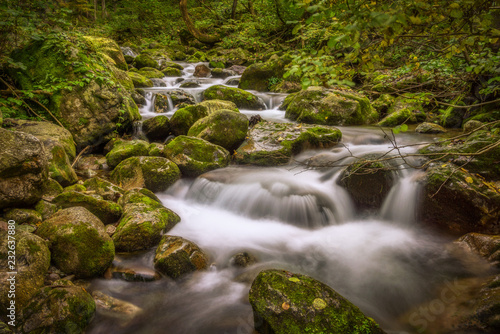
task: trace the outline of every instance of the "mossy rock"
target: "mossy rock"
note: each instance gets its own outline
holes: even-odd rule
[[[187,58],[187,62],[192,63],[205,62],[207,59],[207,57],[205,53],[201,51],[196,51],[195,53],[191,55]]]
[[[118,203],[123,207],[130,204],[143,204],[155,208],[162,207],[161,201],[154,193],[149,190],[145,188],[135,188],[126,192],[123,197],[121,197]]]
[[[44,200],[40,200],[35,206],[35,210],[41,215],[42,219],[42,221],[47,219],[55,213],[58,209],[57,205],[54,204]]]
[[[295,93],[289,95],[284,101],[281,108],[286,110],[285,116],[290,119],[299,122],[311,124],[336,125],[357,125],[370,124],[377,120],[378,116],[377,112],[371,105],[367,97],[359,93],[349,90],[331,90],[320,87],[309,87],[308,89]]]
[[[52,203],[56,204],[62,208],[82,207],[88,210],[98,218],[105,224],[114,224],[119,220],[122,214],[122,210],[121,206],[111,201],[104,200],[96,197],[73,191],[65,191],[53,199]]]
[[[168,94],[170,97],[174,106],[174,107],[178,107],[183,104],[193,105],[196,103],[195,100],[194,96],[187,92],[181,89],[176,89],[168,91]]]
[[[73,184],[75,185],[65,187],[63,190],[63,192],[77,192],[84,193],[88,190],[87,189],[83,184]]]
[[[51,257],[47,242],[41,238],[31,233],[24,232],[17,230],[15,237],[15,252],[16,264],[15,271],[17,271],[16,278],[16,288],[15,295],[16,309],[21,310],[31,299],[38,289],[44,285],[45,276],[49,268]],[[11,304],[8,296],[10,288],[10,284],[7,280],[10,276],[6,273],[13,270],[8,270],[8,256],[13,254],[8,254],[9,246],[12,247],[13,243],[9,243],[8,232],[4,230],[0,230],[0,264],[3,269],[0,275],[0,305],[4,311]]]
[[[386,127],[392,127],[403,124],[414,124],[420,122],[425,121],[426,115],[424,112],[422,104],[419,100],[409,97],[405,96],[401,96],[395,99],[394,104],[390,107],[388,111],[388,115],[381,120],[378,125]]]
[[[87,191],[101,196],[104,200],[116,202],[124,193],[125,191],[119,187],[115,185],[110,182],[99,177],[96,177],[85,180],[83,184]]]
[[[114,40],[102,37],[92,36],[83,36],[87,41],[91,42],[100,55],[106,58],[107,62],[113,63],[117,68],[124,71],[128,71],[128,66],[126,60],[122,51],[118,44]]]
[[[191,127],[195,124],[198,120],[208,116],[208,108],[200,104],[192,106],[187,106],[176,111],[170,120],[170,127],[173,134],[177,136],[186,135]]]
[[[166,190],[180,178],[181,172],[175,163],[163,157],[133,157],[125,160],[120,163],[111,174],[111,178],[114,183],[125,189],[129,189],[137,187],[144,187],[154,192],[161,192]]]
[[[470,120],[466,122],[463,127],[463,131],[466,133],[472,132],[474,130],[482,126],[485,123],[478,121],[474,120]]]
[[[389,94],[382,94],[374,101],[373,101],[372,105],[379,114],[379,115],[383,115],[387,114],[390,108],[394,105],[396,98]]]
[[[120,162],[128,158],[135,156],[147,156],[148,152],[149,143],[145,141],[141,140],[132,140],[130,141],[123,141],[115,145],[111,151],[106,155],[106,160],[109,167],[112,168],[116,167]]]
[[[124,213],[112,238],[116,247],[117,251],[131,252],[150,248],[158,244],[163,234],[167,232],[177,224],[180,220],[179,216],[156,201],[151,201],[151,198],[138,192],[134,195],[134,203],[128,203],[124,204]]]
[[[224,69],[216,68],[211,71],[211,77],[214,78],[220,78],[225,79],[232,76],[236,76],[237,74],[237,73],[231,70],[227,69]]]
[[[14,220],[18,224],[27,224],[36,225],[42,223],[42,215],[38,211],[31,209],[18,208],[8,209],[10,210],[5,211],[4,216],[5,220]]]
[[[447,132],[444,128],[437,124],[426,122],[419,124],[415,130],[415,132],[419,133],[430,134],[446,133]]]
[[[230,101],[218,100],[208,100],[202,102],[196,105],[200,105],[206,107],[208,115],[220,110],[230,110],[238,112],[239,111],[235,103]]]
[[[96,305],[92,296],[81,287],[73,285],[69,280],[58,280],[53,285],[39,289],[30,302],[20,313],[19,318],[19,325],[17,333],[47,334],[70,333],[79,334],[84,332],[94,317],[96,310]]]
[[[148,150],[148,156],[163,156],[163,152],[164,146],[163,144],[155,143],[151,143]]]
[[[165,235],[161,240],[159,245],[156,250],[154,261],[155,269],[167,276],[174,279],[177,279],[185,275],[198,270],[205,270],[208,266],[208,257],[197,245],[190,241],[180,237]]]
[[[171,127],[170,122],[168,116],[161,115],[145,120],[143,123],[142,129],[147,138],[151,141],[157,141],[162,142],[169,136]]]
[[[279,334],[292,333],[314,333],[318,334],[331,333],[366,333],[384,333],[373,319],[365,316],[358,308],[327,285],[308,276],[293,273],[279,270],[267,270],[260,272],[253,282],[249,294],[249,299],[254,312],[255,328],[258,333],[266,334],[273,333]]]
[[[183,73],[182,72],[180,69],[172,67],[167,67],[162,70],[162,72],[163,76],[172,77],[181,77]]]
[[[338,144],[342,136],[341,132],[336,128],[325,126],[318,126],[287,123],[275,123],[266,121],[262,121],[251,128],[248,134],[248,138],[243,142],[237,150],[233,158],[236,163],[264,166],[275,166],[287,164],[292,156],[308,149],[317,149],[333,147]]]
[[[264,102],[259,98],[251,93],[250,93],[238,88],[229,87],[221,85],[214,85],[204,91],[203,96],[205,100],[225,100],[233,102],[241,109],[258,110],[262,110],[266,109]]]
[[[50,201],[58,195],[63,192],[64,188],[56,181],[50,178],[49,178],[43,183],[42,188],[42,192],[43,194],[42,199],[45,200]]]
[[[79,180],[64,149],[60,146],[55,146],[50,149],[49,162],[49,177],[55,180],[63,186],[67,186],[75,183]]]
[[[177,63],[169,61],[165,61],[161,63],[161,70],[165,70],[164,69],[169,67],[170,68],[174,68],[182,71],[184,68],[183,66]]]
[[[148,67],[142,67],[138,72],[139,74],[144,76],[145,77],[150,79],[155,78],[163,78],[165,75],[160,71],[154,68]]]
[[[164,148],[163,155],[173,161],[179,168],[183,176],[191,177],[195,177],[212,170],[225,167],[229,164],[230,156],[228,151],[222,147],[212,144],[205,140],[198,138],[183,136],[178,136],[167,144]]]
[[[161,68],[160,67],[157,61],[150,56],[149,54],[143,53],[134,58],[133,66],[139,69],[146,67],[157,69]]]
[[[154,97],[154,111],[157,113],[166,113],[168,112],[170,108],[169,103],[169,96],[164,94],[157,93]]]
[[[287,94],[299,92],[302,88],[302,86],[299,82],[284,80],[282,80],[271,86],[270,87],[271,92],[278,93],[285,93]],[[229,82],[226,84],[230,84]]]
[[[264,63],[255,63],[246,68],[241,77],[238,88],[249,90],[254,90],[264,92],[269,91],[272,84],[272,79],[278,80],[282,78],[285,71],[285,65],[290,62],[283,59],[277,58],[276,59],[272,59]]]
[[[115,252],[114,244],[106,232],[103,224],[98,218],[85,208],[81,207],[73,207],[59,211],[43,223],[37,230],[36,234],[49,241],[52,261],[57,268],[68,274],[74,274],[78,277],[83,278],[88,278],[100,276],[111,264],[114,258]]]
[[[206,117],[200,119],[192,125],[188,132],[188,136],[201,138],[216,145],[222,146],[230,152],[239,147],[240,144],[245,140],[249,124],[248,118],[243,114],[229,110],[219,110]]]
[[[132,81],[135,88],[142,88],[153,87],[154,85],[152,81],[139,73],[129,71],[127,74],[130,78]]]

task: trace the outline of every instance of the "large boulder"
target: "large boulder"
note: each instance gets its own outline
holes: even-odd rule
[[[128,66],[126,61],[122,50],[117,43],[113,40],[107,38],[94,36],[84,36],[85,40],[91,43],[98,52],[107,62],[112,64],[121,70],[126,71],[128,70]]]
[[[69,34],[53,33],[40,39],[34,40],[23,48],[15,51],[11,56],[15,61],[22,62],[25,68],[10,69],[10,74],[18,83],[21,89],[29,90],[50,87],[52,91],[54,86],[64,84],[62,88],[47,97],[49,101],[48,108],[52,111],[52,115],[41,111],[48,120],[55,116],[63,126],[71,132],[77,145],[81,149],[89,145],[99,144],[109,139],[115,131],[124,131],[131,127],[132,122],[141,118],[137,107],[128,90],[133,88],[133,83],[125,73],[117,67],[117,63],[110,54],[108,46],[103,46],[103,42],[95,43],[76,34]],[[122,52],[119,48],[112,52]]]
[[[147,78],[151,79],[155,78],[160,79],[164,77],[164,74],[160,71],[154,68],[149,67],[145,67],[143,68],[142,68],[137,72],[141,75]]]
[[[8,232],[4,230],[0,230],[0,265],[3,269],[0,273],[0,305],[5,311],[10,303],[8,296],[11,283],[8,272],[16,271],[15,280],[16,287],[15,292],[16,309],[21,309],[27,304],[39,288],[43,287],[45,277],[50,265],[50,253],[47,242],[41,238],[31,233],[18,231],[15,236],[15,240],[8,241]],[[9,251],[15,244],[15,255],[16,263],[15,268],[10,268],[8,259]],[[2,313],[1,320],[5,320],[3,316],[6,313]]]
[[[78,277],[85,278],[95,277],[101,275],[112,263],[115,253],[115,249],[112,241],[106,232],[103,223],[95,216],[86,209],[82,207],[75,207],[62,210],[51,216],[48,220],[44,221],[37,231],[37,235],[49,241],[52,260],[56,267],[68,274],[74,274]]]
[[[211,72],[209,68],[205,65],[204,64],[200,64],[195,67],[195,71],[193,75],[193,76],[198,77],[206,77],[210,76]]]
[[[195,177],[212,170],[225,167],[229,164],[230,156],[229,152],[222,147],[212,144],[205,140],[197,138],[184,136],[178,136],[167,144],[164,148],[163,155],[174,162],[179,168],[183,176]]]
[[[176,279],[194,271],[206,269],[208,266],[208,257],[197,245],[190,241],[180,237],[165,235],[161,240],[155,254],[154,263],[155,269],[156,269],[163,274],[171,278]]]
[[[116,201],[123,195],[125,191],[117,186],[108,181],[98,177],[94,177],[86,180],[83,184],[87,191],[91,192],[93,194],[100,196],[105,200],[110,201]]]
[[[267,270],[261,272],[253,282],[249,294],[249,299],[253,309],[256,331],[261,334],[280,333],[310,333],[314,334],[331,333],[384,333],[373,319],[365,316],[356,306],[325,284],[307,276],[279,270]]]
[[[200,119],[208,116],[208,108],[200,104],[192,106],[187,106],[176,111],[170,120],[171,129],[174,135],[178,136],[182,135],[186,135],[193,124]]]
[[[435,134],[448,132],[443,127],[437,124],[432,123],[428,122],[424,122],[420,124],[419,124],[415,130],[415,132],[419,133],[430,134]]]
[[[269,91],[273,78],[277,80],[282,78],[285,71],[285,66],[288,62],[275,56],[275,57],[266,62],[253,64],[246,68],[241,77],[238,87],[239,88],[247,90],[254,90],[264,92]]]
[[[245,140],[249,124],[248,118],[243,114],[229,110],[221,110],[211,114],[208,116],[198,120],[197,122],[192,125],[188,132],[188,136],[201,138],[215,144],[223,147],[231,152],[235,149]]]
[[[180,178],[181,172],[175,163],[163,157],[131,157],[121,162],[113,171],[111,175],[111,178],[114,183],[125,189],[129,189],[139,187],[144,187],[154,192],[161,192],[166,190]]]
[[[40,289],[30,302],[19,314],[19,325],[16,333],[45,333],[50,334],[67,333],[82,334],[95,316],[96,306],[93,297],[83,288],[75,285],[71,282],[67,280],[57,280],[52,286],[48,286]]]
[[[7,130],[0,128],[0,208],[28,206],[36,203],[42,198],[44,185],[47,181],[48,177],[48,168],[47,153],[42,143],[34,136],[26,133]]]
[[[150,79],[143,75],[137,72],[133,72],[129,71],[130,72],[127,72],[128,77],[131,79],[135,88],[144,88],[153,87],[154,85],[152,81]]]
[[[134,58],[133,64],[136,68],[140,69],[146,67],[157,69],[161,68],[160,67],[159,62],[154,59],[153,59],[151,55],[144,53],[141,54]]]
[[[388,127],[392,127],[403,124],[414,124],[420,122],[425,121],[426,115],[424,112],[422,102],[419,100],[410,96],[404,96],[404,95],[397,98],[392,106],[388,109],[388,115],[383,118],[377,125]]]
[[[112,168],[116,167],[120,162],[128,158],[136,156],[148,156],[148,151],[149,143],[145,141],[141,140],[132,140],[130,141],[120,141],[115,144],[110,152],[106,156],[106,160],[109,167]]]
[[[124,213],[112,237],[117,251],[131,252],[150,248],[158,244],[163,234],[167,232],[177,224],[180,220],[179,216],[172,211],[166,208],[160,203],[141,193],[137,190],[132,190],[127,192],[121,202],[124,206]]]
[[[204,91],[203,96],[205,100],[225,100],[233,102],[237,105],[237,107],[242,109],[257,110],[262,110],[266,109],[264,102],[259,98],[251,93],[250,93],[238,88],[229,87],[221,85],[214,85]]]
[[[162,142],[169,136],[171,127],[170,122],[168,116],[161,115],[145,120],[143,123],[143,128],[142,126],[143,131],[147,138],[151,141],[157,141]]]
[[[304,125],[289,123],[275,123],[266,121],[262,121],[254,126],[248,133],[248,137],[237,150],[233,158],[238,163],[265,166],[273,166],[282,165],[288,163],[293,154],[297,154],[308,149],[317,149],[333,147],[338,144],[342,136],[341,131],[333,127],[323,126]]]
[[[238,111],[238,109],[235,103],[230,101],[218,100],[208,100],[201,102],[197,105],[201,105],[207,108],[208,115],[216,111],[223,110],[229,110]]]
[[[286,110],[285,116],[290,119],[299,122],[313,124],[336,125],[359,125],[370,124],[376,121],[378,117],[376,110],[372,107],[368,98],[361,94],[350,90],[330,89],[314,86],[299,92],[291,94],[285,99],[281,107]]]

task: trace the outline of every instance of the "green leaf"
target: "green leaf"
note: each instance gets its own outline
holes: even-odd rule
[[[406,124],[402,124],[400,128],[402,132],[404,132],[408,131],[408,125]]]

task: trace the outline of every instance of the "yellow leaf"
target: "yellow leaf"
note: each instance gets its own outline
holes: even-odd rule
[[[422,23],[421,19],[419,17],[411,16],[409,17],[410,21],[414,24],[418,24],[417,25]]]
[[[458,3],[452,3],[448,6],[453,9],[457,9],[461,7],[460,6]]]
[[[474,182],[472,178],[470,177],[466,177],[465,181],[468,183],[473,183]]]
[[[282,303],[282,307],[284,310],[288,310],[290,308],[290,304],[286,303],[288,302],[283,302],[285,303]]]
[[[444,168],[448,165],[446,164],[444,164],[440,167]]]

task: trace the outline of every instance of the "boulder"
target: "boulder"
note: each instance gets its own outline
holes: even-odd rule
[[[195,100],[193,96],[183,90],[179,89],[175,89],[167,92],[164,94],[157,93],[155,96],[155,102],[154,109],[156,113],[164,113],[169,111],[169,105],[168,98],[170,98],[173,107],[177,108],[179,105],[184,104],[192,105],[195,104]]]
[[[8,232],[4,230],[0,230],[0,264],[3,269],[0,273],[0,305],[5,311],[10,303],[8,296],[10,288],[10,282],[6,280],[9,278],[8,272],[15,271],[17,272],[15,281],[16,285],[15,293],[16,309],[20,310],[28,303],[39,288],[43,287],[45,276],[49,268],[51,257],[47,242],[41,238],[31,233],[16,230],[15,243],[8,241]],[[8,249],[15,244],[15,256],[16,262],[15,269],[9,269],[8,256]],[[3,313],[1,319],[4,319],[3,314]]]
[[[221,85],[214,85],[207,89],[203,92],[203,96],[205,100],[225,100],[233,102],[241,109],[258,110],[266,109],[266,106],[262,100],[256,96],[250,93],[238,88],[229,87]]]
[[[235,72],[239,75],[241,75],[243,74],[247,67],[246,66],[236,65],[232,65],[227,69]]]
[[[74,274],[78,277],[83,278],[89,278],[98,276],[103,274],[106,269],[111,265],[115,254],[115,249],[112,241],[106,232],[104,225],[99,219],[86,209],[82,207],[74,207],[59,211],[47,220],[43,222],[36,234],[50,242],[51,259],[57,268],[68,274]]]
[[[358,308],[327,285],[308,276],[293,273],[279,270],[266,270],[259,273],[253,282],[249,294],[249,298],[254,314],[255,328],[258,333],[266,334],[273,333],[314,333],[318,334],[327,333],[384,333],[373,319],[365,316]]]
[[[170,122],[168,117],[163,115],[144,120],[142,129],[147,138],[151,141],[157,141],[162,142],[169,136],[170,132]]]
[[[149,54],[143,53],[135,57],[133,64],[137,69],[140,69],[146,67],[157,69],[161,68],[160,67],[157,61],[150,56]]]
[[[378,125],[386,127],[392,127],[403,124],[414,124],[420,122],[425,121],[426,115],[423,110],[422,102],[417,99],[403,95],[397,98],[392,106],[388,109],[388,115],[381,120]]]
[[[180,86],[180,88],[196,88],[200,87],[200,84],[198,82],[192,81],[185,81],[187,82],[183,82]]]
[[[204,117],[208,116],[208,108],[200,104],[192,106],[187,106],[176,111],[170,120],[170,125],[172,133],[177,136],[186,135],[193,124]]]
[[[357,125],[370,124],[377,120],[378,116],[376,110],[372,107],[368,98],[361,94],[350,90],[331,89],[327,89],[320,87],[309,87],[308,89],[295,93],[289,95],[284,101],[281,108],[286,110],[285,116],[290,119],[299,122],[313,124],[336,125]]]
[[[474,120],[470,120],[466,122],[465,122],[463,127],[463,131],[466,133],[470,132],[480,127],[484,124],[480,121]]]
[[[430,134],[435,134],[448,132],[444,128],[437,124],[426,122],[419,124],[415,130],[415,132],[419,133]]]
[[[245,140],[249,124],[248,118],[243,114],[229,110],[219,110],[195,122],[188,131],[188,136],[201,138],[210,142],[216,145],[222,146],[230,152],[239,147],[240,144]]]
[[[128,66],[126,61],[122,50],[115,41],[107,38],[94,36],[84,36],[85,40],[90,42],[102,57],[106,59],[106,61],[116,66],[119,70],[127,71]]]
[[[226,69],[216,68],[212,70],[211,75],[214,78],[220,78],[224,79],[232,76],[236,76],[237,75],[236,72]]]
[[[145,77],[150,79],[157,78],[159,79],[164,77],[165,75],[160,71],[154,68],[148,67],[143,67],[137,72],[141,75]]]
[[[372,102],[372,105],[379,114],[380,115],[385,116],[388,112],[395,102],[395,97],[389,94],[381,94],[377,99]]]
[[[183,71],[177,68],[170,67],[166,67],[166,68],[162,70],[163,75],[169,77],[181,77],[183,73],[181,72]]]
[[[45,220],[49,218],[58,210],[58,207],[54,204],[44,200],[40,200],[35,206],[35,210],[41,215],[42,219],[41,221]]]
[[[94,177],[86,180],[83,185],[88,193],[97,194],[95,195],[101,196],[104,200],[108,201],[112,201],[116,202],[124,193],[124,190],[108,181],[98,177]]]
[[[157,93],[154,97],[154,111],[157,113],[165,113],[169,112],[171,107],[169,101],[169,96],[164,94]]]
[[[127,194],[122,202],[124,205],[124,213],[112,238],[117,251],[130,252],[147,249],[158,244],[163,234],[167,232],[177,224],[180,220],[179,216],[172,211],[166,208],[160,203],[143,194],[136,190],[130,190]],[[127,199],[132,199],[128,203]]]
[[[148,156],[162,156],[163,148],[164,150],[164,145],[162,144],[157,143],[153,143],[149,145]]]
[[[83,333],[94,317],[96,309],[96,305],[92,296],[81,287],[75,285],[67,280],[60,280],[53,283],[53,285],[39,289],[28,305],[19,313],[19,325],[16,333],[45,333],[49,334],[66,333],[71,333],[78,334]]]
[[[42,143],[34,136],[26,133],[7,130],[0,128],[0,209],[8,207],[19,207],[33,205],[42,198],[44,185],[48,179],[48,168],[47,153]]]
[[[152,81],[153,85],[153,87],[167,87],[167,84],[163,79],[159,78],[151,78],[150,80]]]
[[[291,123],[276,123],[264,121],[255,125],[248,133],[248,137],[237,150],[233,158],[238,164],[247,164],[265,166],[274,166],[287,164],[292,156],[308,149],[317,149],[333,147],[338,144],[342,136],[341,132],[336,128],[325,126],[304,125]]]
[[[16,208],[5,211],[4,216],[5,220],[14,220],[18,225],[24,224],[37,225],[42,222],[42,215],[38,211],[31,209],[23,209]]]
[[[106,160],[109,167],[112,168],[116,167],[120,162],[128,158],[136,156],[147,156],[148,152],[149,143],[145,141],[141,140],[132,140],[130,141],[121,141],[114,145],[112,149],[106,156]]]
[[[251,266],[257,263],[257,258],[251,254],[247,252],[240,252],[231,257],[230,261],[230,265],[234,267],[241,268],[246,268]]]
[[[97,309],[97,311],[107,317],[111,317],[119,320],[121,324],[125,323],[124,326],[137,317],[143,315],[143,309],[133,304],[117,298],[112,297],[102,292],[98,291],[93,291],[92,296],[94,299]]]
[[[172,68],[174,68],[182,71],[184,68],[183,66],[177,63],[170,61],[162,61],[160,65],[161,69],[162,70],[169,67]]]
[[[127,72],[128,77],[131,79],[135,88],[142,88],[153,87],[154,85],[152,81],[143,75],[137,72]]]
[[[239,111],[235,103],[230,101],[218,100],[208,100],[202,102],[198,104],[207,108],[207,113],[210,114],[217,111],[222,110],[226,110]]]
[[[111,178],[114,183],[125,189],[129,189],[137,187],[144,187],[154,192],[161,192],[166,190],[180,178],[180,171],[176,164],[169,160],[163,157],[132,157],[121,162],[114,170],[111,174]]]
[[[205,65],[204,64],[200,64],[195,67],[195,71],[193,75],[193,76],[198,77],[209,77],[211,73],[210,69]]]
[[[50,178],[49,178],[43,183],[42,188],[43,188],[42,193],[43,193],[42,198],[43,200],[50,201],[58,195],[63,192],[63,187],[56,181]]]
[[[154,263],[155,269],[167,276],[174,279],[177,279],[187,274],[198,270],[202,270],[208,268],[208,257],[197,245],[190,241],[180,237],[165,235],[161,240],[155,254]]]
[[[247,90],[254,90],[264,92],[268,91],[274,80],[280,80],[285,72],[285,65],[290,62],[281,58],[275,57],[266,62],[253,64],[246,68],[241,77],[240,82],[238,87]]]
[[[193,137],[179,136],[164,146],[163,155],[175,163],[180,170],[183,176],[191,177],[195,177],[212,170],[225,167],[229,164],[230,158],[229,152],[222,147],[212,144],[205,140]]]

